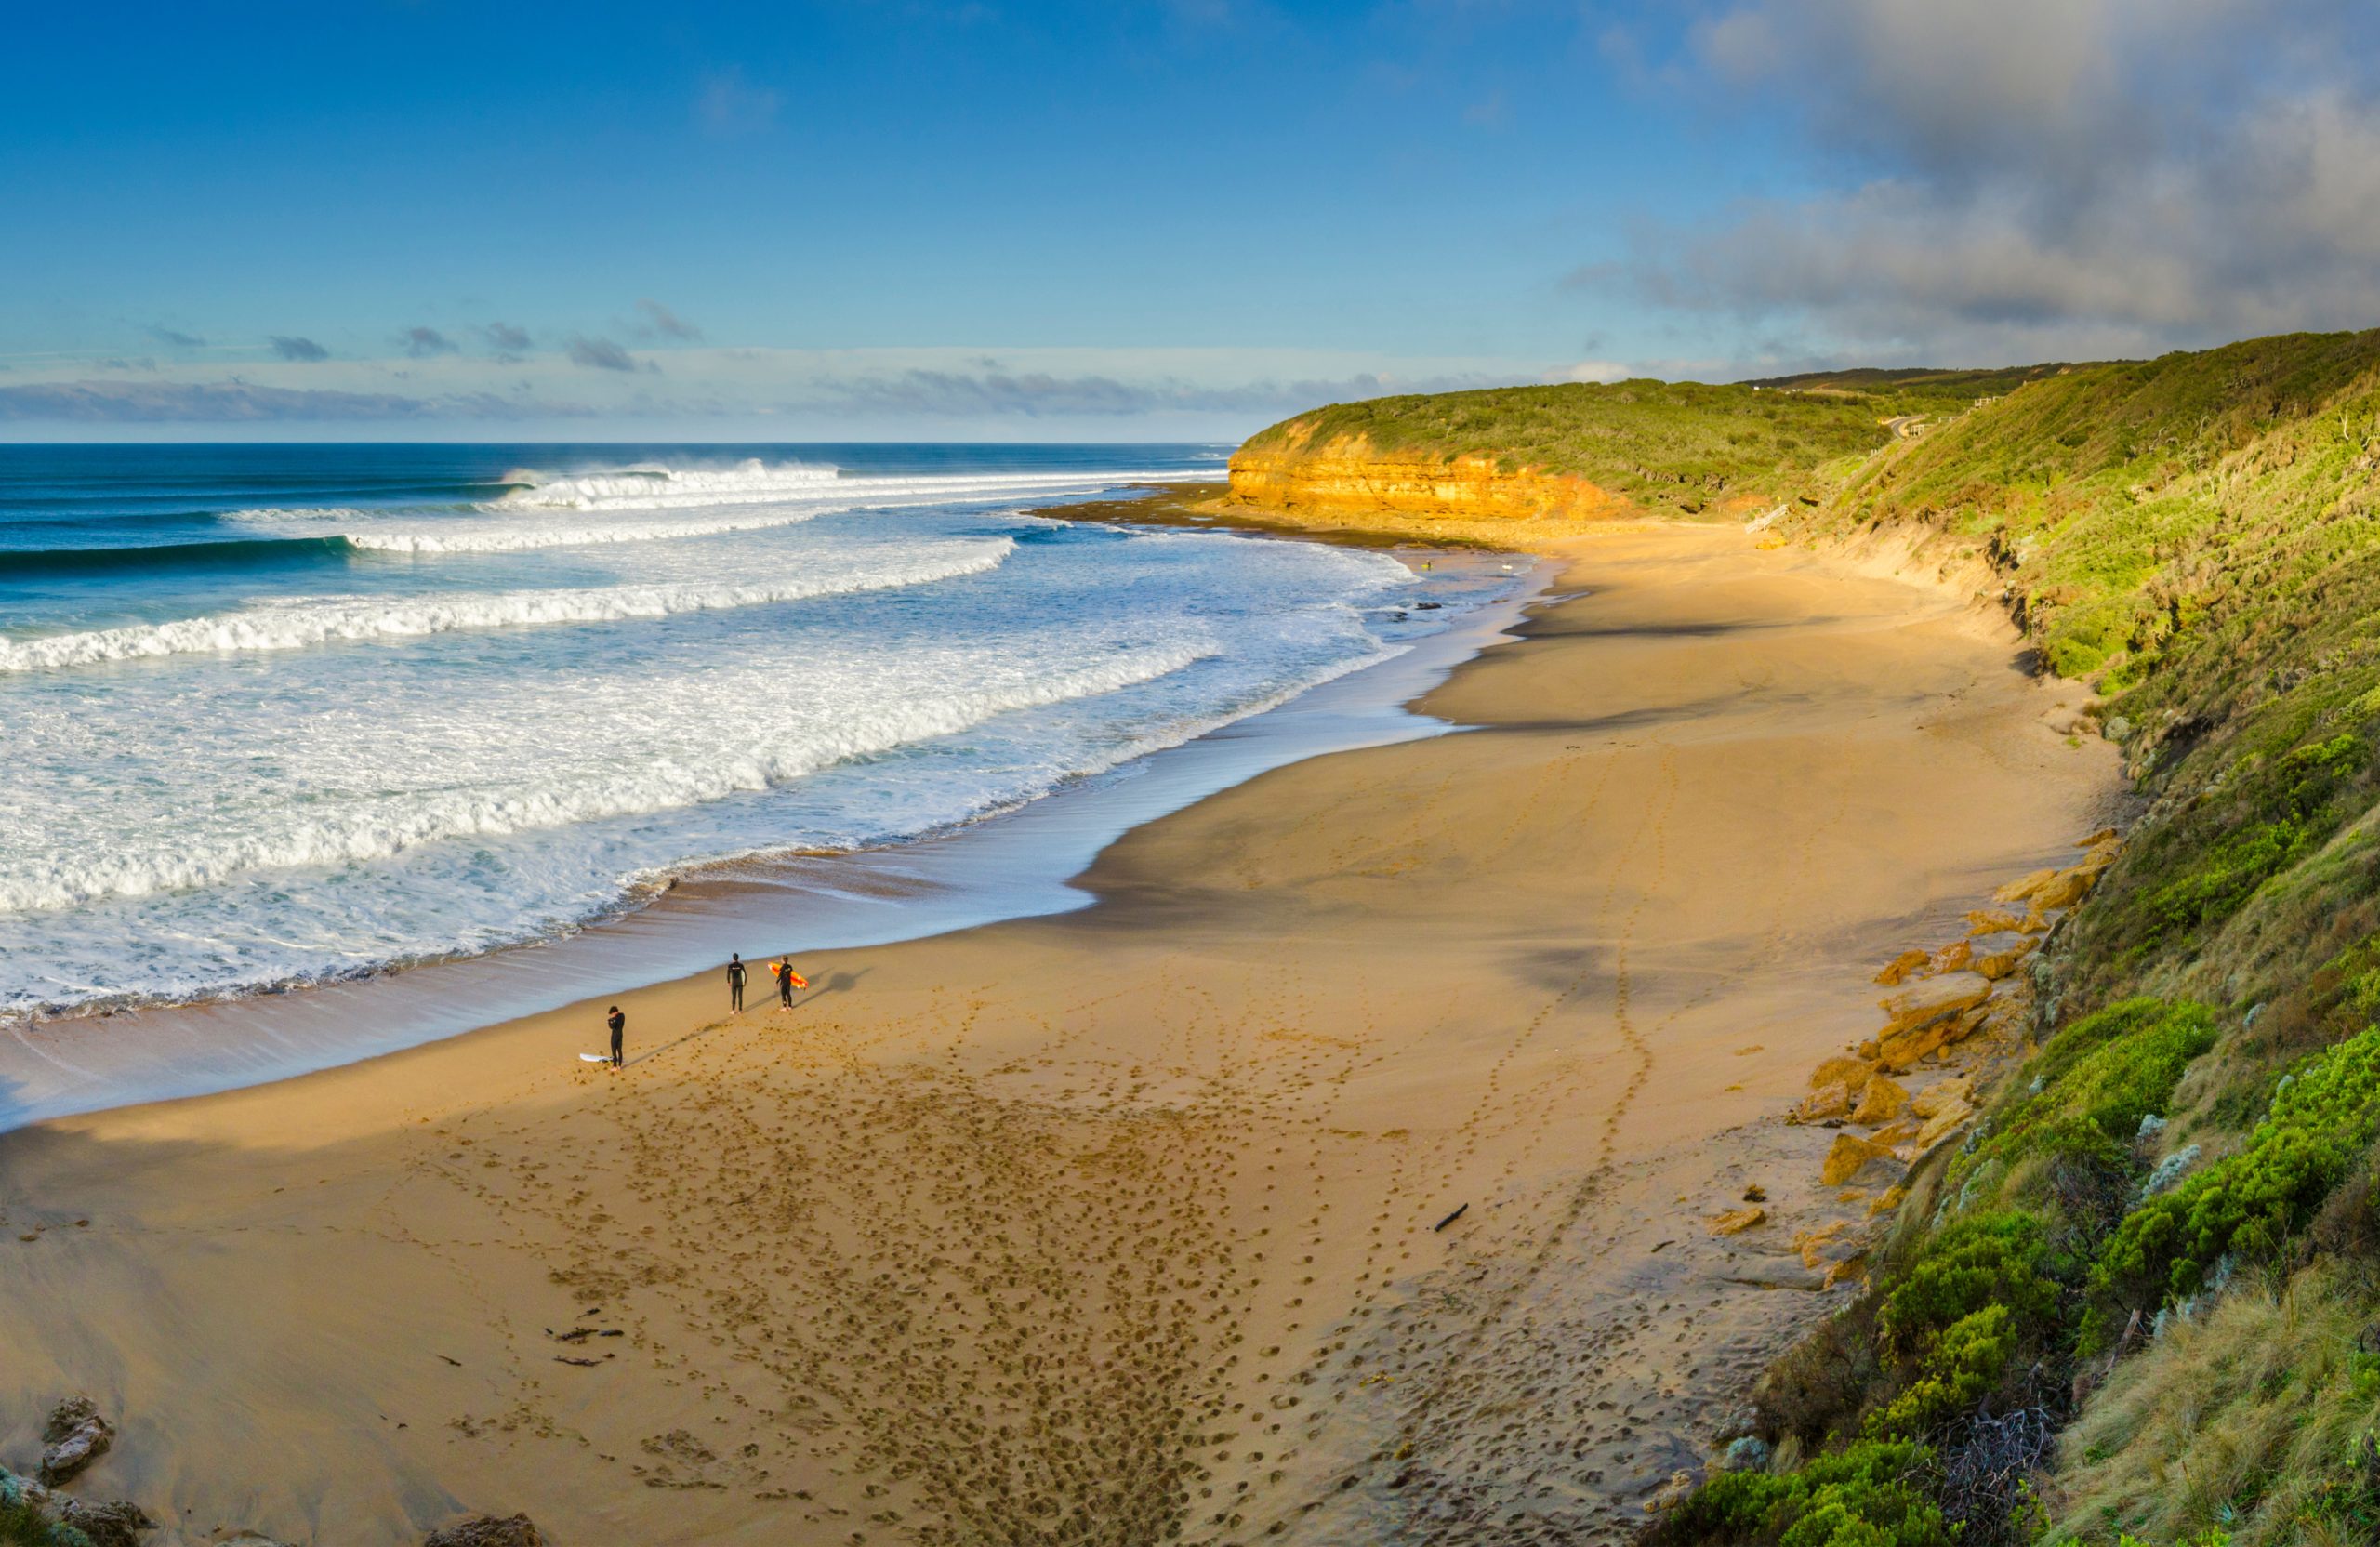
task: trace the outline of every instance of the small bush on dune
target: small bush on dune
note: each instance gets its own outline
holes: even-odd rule
[[[2348,1175],[2380,1130],[2380,1028],[2373,1028],[2306,1063],[2278,1091],[2269,1116],[2254,1130],[2247,1148],[2147,1203],[2125,1219],[2103,1254],[2089,1285],[2097,1310],[2085,1342],[2101,1347],[2129,1308],[2194,1293],[2220,1258],[2271,1259],[2293,1234],[2304,1228],[2334,1187]]]
[[[1888,1358],[1902,1366],[1921,1359],[1927,1348],[1952,1327],[1988,1307],[2000,1307],[2027,1321],[2046,1317],[2055,1307],[2057,1289],[2043,1273],[2043,1241],[2041,1223],[2031,1216],[2013,1210],[1953,1222],[1939,1234],[1884,1298],[1876,1322],[1880,1347]]]
[[[1931,1451],[1912,1443],[1867,1441],[1811,1461],[1798,1472],[1730,1474],[1712,1479],[1667,1515],[1647,1540],[1656,1544],[1712,1542],[1781,1547],[1951,1547],[1955,1537],[1924,1486],[1935,1461]]]

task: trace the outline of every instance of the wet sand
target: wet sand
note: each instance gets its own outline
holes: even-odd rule
[[[1780,1121],[1816,1062],[1875,1029],[1875,968],[2011,878],[2064,859],[2113,798],[2113,754],[2064,734],[2080,692],[2033,683],[2011,631],[1950,597],[1718,530],[1620,531],[1569,551],[1563,599],[1419,706],[1477,730],[1277,769],[1126,835],[1084,877],[1092,908],[802,960],[815,985],[787,1012],[760,990],[732,1018],[717,975],[624,994],[632,1063],[619,1074],[577,1060],[600,1044],[602,1000],[271,1087],[57,1121],[0,1138],[0,1461],[29,1465],[47,1403],[82,1389],[124,1429],[81,1489],[172,1511],[165,1543],[256,1527],[294,1542],[404,1543],[463,1510],[529,1513],[557,1542],[1583,1541],[1618,1536],[1671,1473],[1695,1464],[1779,1342],[1832,1301],[1791,1238],[1867,1209],[1816,1182],[1829,1133]],[[1703,1224],[1757,1183],[1770,1221],[1736,1237]]]

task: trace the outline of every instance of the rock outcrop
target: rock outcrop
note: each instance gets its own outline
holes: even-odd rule
[[[1380,451],[1363,435],[1343,436],[1316,446],[1309,442],[1310,430],[1293,422],[1280,441],[1259,449],[1243,448],[1230,459],[1230,491],[1236,501],[1271,510],[1344,517],[1369,514],[1508,521],[1552,520],[1573,522],[1624,518],[1640,513],[1628,499],[1582,478],[1529,468],[1505,469],[1493,457],[1436,456]]]

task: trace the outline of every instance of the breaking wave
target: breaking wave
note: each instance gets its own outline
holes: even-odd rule
[[[1121,651],[1095,664],[998,686],[857,706],[832,721],[787,729],[759,745],[706,751],[692,746],[673,759],[584,767],[542,787],[429,787],[349,800],[281,807],[258,820],[177,835],[172,842],[92,854],[80,866],[44,866],[0,875],[0,912],[69,908],[105,899],[218,885],[260,869],[356,865],[445,840],[496,837],[614,817],[674,810],[783,785],[835,764],[971,729],[1001,714],[1109,694],[1173,675],[1210,654],[1206,649],[1180,645]],[[707,692],[724,707],[770,692],[774,674],[707,683]]]
[[[823,566],[820,572],[767,584],[673,584],[437,595],[401,601],[347,599],[257,609],[155,624],[0,642],[0,672],[20,672],[190,654],[295,650],[336,642],[418,637],[461,630],[644,619],[924,585],[993,571],[1015,549],[1013,539],[1004,538],[946,545],[882,568]]]

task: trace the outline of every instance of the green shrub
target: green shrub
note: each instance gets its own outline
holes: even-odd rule
[[[2045,1252],[2042,1223],[2030,1214],[2011,1210],[1955,1221],[1941,1230],[1884,1297],[1877,1322],[1879,1348],[1898,1367],[1923,1362],[1928,1349],[1954,1326],[1991,1305],[2007,1309],[2023,1325],[2045,1320],[2056,1307],[2057,1287],[2042,1272]]]
[[[1650,1539],[1659,1543],[1712,1542],[1774,1544],[1778,1547],[1950,1547],[1955,1538],[1924,1487],[1933,1466],[1932,1452],[1914,1443],[1861,1441],[1839,1452],[1816,1458],[1796,1473],[1730,1473],[1713,1477],[1668,1514]]]
[[[2270,1115],[2256,1128],[2244,1150],[2203,1170],[2170,1193],[2149,1200],[2123,1220],[2091,1275],[2091,1290],[2098,1311],[2090,1345],[2098,1346],[2129,1304],[2188,1295],[2199,1289],[2218,1258],[2265,1258],[2275,1254],[2289,1236],[2305,1226],[2334,1186],[2348,1175],[2380,1130],[2380,1028],[2373,1028],[2301,1064],[2274,1098]]]
[[[1992,1304],[1968,1315],[1934,1336],[1916,1362],[1920,1373],[1885,1407],[1870,1417],[1869,1433],[1877,1436],[1922,1437],[1940,1426],[1971,1412],[2000,1385],[2018,1340],[2013,1313],[2006,1304]]]

